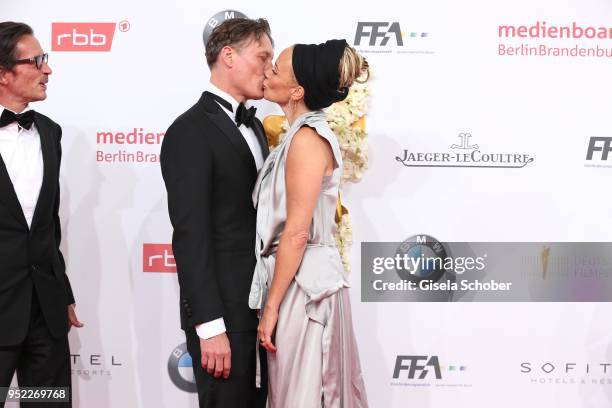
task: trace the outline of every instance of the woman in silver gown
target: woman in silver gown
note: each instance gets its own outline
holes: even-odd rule
[[[290,126],[283,139],[268,157],[259,174],[253,196],[257,212],[256,266],[249,302],[251,308],[260,310],[259,341],[267,350],[269,380],[268,407],[273,408],[360,408],[368,406],[352,322],[348,283],[334,239],[336,229],[335,214],[342,169],[342,159],[337,139],[329,127],[322,109],[345,98],[352,83],[368,71],[367,61],[343,40],[331,40],[323,44],[314,45],[299,44],[284,50],[279,56],[274,67],[267,72],[264,84],[264,97],[282,107]]]

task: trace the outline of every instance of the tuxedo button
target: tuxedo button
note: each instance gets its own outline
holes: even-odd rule
[[[32,265],[31,264],[30,269],[32,272],[37,272],[38,269],[36,265]]]

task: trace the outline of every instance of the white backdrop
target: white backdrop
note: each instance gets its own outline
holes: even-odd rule
[[[167,214],[165,192],[158,163],[97,161],[101,153],[158,154],[159,143],[115,144],[98,140],[98,133],[160,133],[198,98],[208,78],[202,43],[204,24],[215,14],[229,8],[270,20],[277,53],[295,42],[321,42],[330,38],[346,38],[352,45],[360,22],[397,22],[404,35],[401,47],[392,31],[385,47],[364,37],[356,47],[364,52],[373,68],[371,109],[367,118],[370,146],[370,167],[361,183],[347,187],[342,196],[352,215],[355,244],[351,252],[354,320],[371,407],[612,407],[612,371],[599,364],[612,362],[611,305],[592,303],[361,303],[359,254],[361,241],[401,241],[418,233],[429,234],[442,241],[611,241],[610,180],[612,172],[596,153],[592,162],[584,160],[590,136],[611,136],[612,57],[498,55],[499,45],[601,48],[612,50],[612,38],[500,38],[499,26],[530,26],[543,21],[549,26],[612,26],[612,3],[602,0],[407,1],[402,5],[388,1],[339,3],[318,0],[273,5],[246,1],[119,1],[89,2],[24,0],[2,4],[2,19],[29,22],[46,51],[53,48],[52,23],[117,23],[110,51],[50,51],[51,75],[47,101],[33,105],[62,125],[64,156],[61,170],[63,249],[84,328],[71,331],[76,407],[196,407],[196,395],[177,388],[167,370],[174,349],[185,341],[179,326],[178,286],[175,274],[143,272],[143,245],[171,243],[171,228]],[[419,152],[447,152],[465,131],[486,152],[529,154],[535,161],[519,169],[405,167],[394,159],[406,149]],[[443,378],[427,375],[425,379],[392,378],[397,355],[439,356]],[[279,111],[267,102],[257,102],[259,118]],[[192,381],[188,368],[178,367],[175,372],[184,382]],[[531,373],[521,372],[523,363],[530,363]],[[89,32],[86,26],[77,26],[77,32]]]

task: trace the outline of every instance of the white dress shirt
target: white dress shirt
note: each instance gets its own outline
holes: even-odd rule
[[[238,128],[247,143],[254,158],[257,169],[258,172],[263,165],[264,160],[259,142],[253,130],[242,123]],[[229,111],[225,106],[219,104],[223,110],[235,124],[235,114],[240,103],[234,99],[231,95],[221,90],[213,84],[209,82],[207,89],[210,92],[222,98],[231,104],[233,112]],[[246,101],[245,106],[247,109],[251,106]]]
[[[257,171],[259,171],[263,165],[264,159],[258,139],[252,129],[242,124],[238,128],[247,143],[255,161]],[[196,326],[196,332],[201,339],[208,339],[226,332],[223,316],[214,320],[200,324]],[[235,124],[235,113],[240,103],[234,99],[231,95],[221,90],[213,84],[209,82],[206,90],[222,98],[232,105],[233,112],[228,110],[224,105],[220,104],[219,105]],[[244,107],[249,107],[247,102]]]
[[[29,228],[30,228],[43,180],[43,161],[40,136],[34,123],[29,130],[20,127],[16,121],[6,126],[0,128],[0,155],[5,165],[22,210]],[[5,108],[0,105],[0,113]],[[26,108],[23,112],[30,109]]]

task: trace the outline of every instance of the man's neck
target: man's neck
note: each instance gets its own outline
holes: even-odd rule
[[[228,94],[234,98],[238,103],[242,103],[246,102],[246,98],[238,92],[226,82],[214,75],[211,75],[210,82],[212,84],[222,91]]]
[[[23,102],[17,101],[15,99],[7,97],[0,95],[0,105],[5,108],[14,112],[15,113],[20,113],[25,110],[28,106],[28,104]]]

